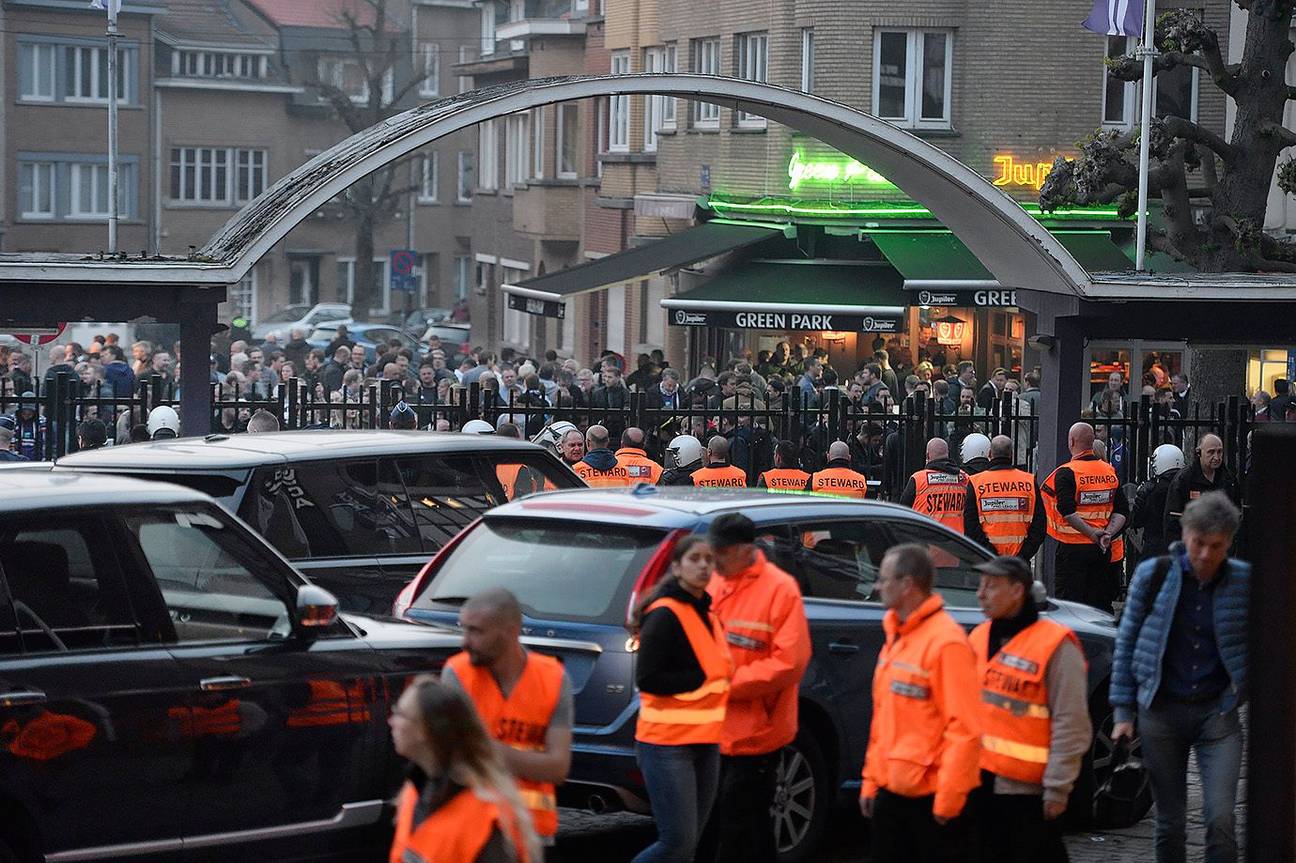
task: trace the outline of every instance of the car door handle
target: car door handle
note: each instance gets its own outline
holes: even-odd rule
[[[830,643],[829,650],[831,653],[842,654],[853,654],[859,652],[860,646],[852,642],[848,639],[843,639]]]
[[[221,676],[202,679],[199,684],[201,690],[208,692],[217,692],[249,688],[253,682],[248,678],[232,675],[230,676]]]
[[[48,700],[45,692],[37,690],[20,690],[0,694],[0,707],[7,708],[43,704]]]

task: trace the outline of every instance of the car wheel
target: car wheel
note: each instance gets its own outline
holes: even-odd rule
[[[779,863],[802,863],[812,858],[825,833],[831,804],[828,773],[820,747],[809,733],[802,731],[792,743],[781,750],[777,771],[775,797],[771,811]]]
[[[1152,802],[1150,783],[1144,782],[1135,801],[1109,801],[1104,799],[1103,786],[1114,768],[1115,744],[1112,738],[1112,731],[1115,723],[1114,712],[1107,699],[1106,684],[1102,684],[1101,695],[1096,695],[1091,702],[1091,717],[1094,729],[1094,739],[1069,807],[1072,821],[1077,826],[1103,828],[1118,828],[1130,826],[1139,821],[1151,810]],[[1130,757],[1142,761],[1141,742],[1136,735],[1129,747]]]

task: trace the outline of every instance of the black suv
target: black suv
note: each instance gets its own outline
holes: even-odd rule
[[[208,493],[263,535],[309,579],[336,594],[345,610],[386,614],[394,596],[421,569],[433,552],[485,511],[528,488],[561,489],[585,486],[553,453],[531,443],[492,436],[406,431],[290,431],[264,434],[175,439],[81,452],[58,460],[53,470],[101,471],[180,484]],[[520,471],[528,482],[514,482]]]
[[[336,600],[324,589],[306,582],[266,543],[204,495],[178,486],[105,476],[5,470],[0,497],[0,862],[106,859],[267,859],[363,849],[376,860],[390,836],[388,800],[400,782],[402,765],[389,744],[386,720],[391,705],[413,674],[438,668],[460,645],[454,633],[395,621],[337,614]]]

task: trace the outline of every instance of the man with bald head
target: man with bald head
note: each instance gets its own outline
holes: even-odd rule
[[[746,471],[729,463],[729,453],[730,445],[727,438],[716,435],[709,440],[705,454],[706,465],[692,473],[693,485],[702,487],[744,488],[747,484]]]
[[[1044,482],[1041,489],[1047,524],[1047,533],[1058,542],[1055,559],[1054,596],[1081,602],[1110,613],[1121,586],[1118,568],[1112,564],[1124,558],[1123,540],[1120,536],[1129,517],[1129,505],[1114,468],[1094,454],[1095,430],[1089,423],[1080,422],[1072,426],[1068,434],[1068,445],[1072,458],[1053,472]]]
[[[621,446],[615,454],[618,465],[626,474],[626,486],[632,486],[642,482],[656,486],[663,472],[663,467],[648,456],[645,449],[645,434],[643,430],[632,426],[624,431],[621,438]]]
[[[558,826],[555,786],[565,781],[570,768],[574,703],[572,686],[559,660],[525,650],[520,641],[523,614],[521,605],[515,595],[502,588],[491,588],[472,597],[461,608],[459,622],[463,635],[463,651],[450,658],[442,669],[442,683],[463,690],[473,702],[505,765],[517,779],[523,801],[531,812],[535,828],[546,846],[553,846]]]
[[[581,460],[572,466],[573,471],[590,487],[622,487],[626,485],[627,473],[619,467],[617,458],[610,448],[610,435],[608,429],[601,425],[592,425],[587,429],[585,437],[585,455]]]
[[[851,454],[849,444],[842,441],[835,441],[829,447],[827,455],[827,464],[825,468],[812,474],[806,485],[807,490],[814,493],[860,499],[864,499],[868,492],[867,477],[851,468]]]
[[[898,501],[901,505],[908,506],[959,532],[963,532],[964,514],[969,479],[967,474],[950,460],[949,445],[945,439],[937,437],[929,440],[926,447],[926,466],[910,477]]]
[[[1029,563],[1043,542],[1046,526],[1045,513],[1034,476],[1013,464],[1015,449],[1012,439],[1004,434],[991,439],[989,468],[970,477],[964,515],[964,531],[967,536],[1003,556],[1014,556]]]
[[[1209,491],[1224,491],[1234,503],[1238,504],[1238,486],[1236,480],[1224,465],[1224,447],[1222,439],[1214,434],[1207,434],[1200,437],[1195,453],[1196,458],[1177,474],[1167,493],[1164,520],[1164,536],[1167,547],[1182,538],[1180,520],[1186,505]]]

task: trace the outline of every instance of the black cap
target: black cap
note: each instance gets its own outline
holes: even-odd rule
[[[723,548],[743,544],[753,544],[755,540],[755,524],[747,517],[739,513],[727,513],[721,515],[711,523],[708,532],[708,540],[714,548]]]
[[[984,574],[1009,578],[1019,582],[1030,589],[1034,582],[1034,577],[1028,565],[1018,557],[1002,555],[974,567],[978,571]]]

